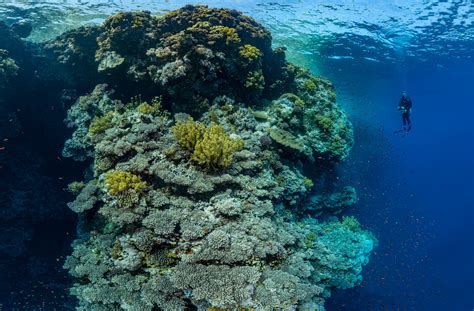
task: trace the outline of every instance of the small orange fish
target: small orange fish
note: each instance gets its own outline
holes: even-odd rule
[[[324,232],[331,232],[331,230],[327,229],[325,229]]]

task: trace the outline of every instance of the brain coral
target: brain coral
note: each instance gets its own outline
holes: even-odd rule
[[[324,302],[334,288],[349,288],[360,283],[362,269],[377,241],[352,218],[323,221],[307,214],[333,213],[356,201],[355,189],[348,187],[341,192],[325,193],[309,186],[302,162],[315,161],[316,155],[327,155],[318,161],[342,160],[352,145],[352,128],[343,111],[337,104],[330,84],[285,61],[282,49],[272,50],[270,33],[260,24],[236,11],[188,6],[157,18],[146,12],[120,13],[111,17],[98,30],[98,44],[94,54],[98,77],[108,72],[115,83],[97,85],[92,92],[80,97],[70,109],[66,121],[76,129],[65,145],[64,154],[80,160],[93,159],[93,169],[70,208],[82,215],[78,238],[73,242],[73,251],[64,264],[76,281],[70,292],[78,298],[78,310],[183,310],[187,308],[202,310],[243,309],[266,310],[324,309]],[[127,100],[128,93],[139,94],[148,89],[146,96],[162,96],[162,103],[152,106],[140,100]],[[263,89],[247,89],[243,79],[253,72],[261,72]],[[258,114],[251,107],[260,96],[275,100],[260,102]],[[317,176],[310,176],[316,186],[321,182]],[[90,126],[101,129],[90,134]],[[103,125],[98,120],[109,115]]]

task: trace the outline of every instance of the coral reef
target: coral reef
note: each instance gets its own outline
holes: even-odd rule
[[[11,58],[8,57],[8,52],[5,50],[0,49],[0,88],[4,88],[9,81],[16,76],[17,76],[19,68],[15,61]]]
[[[343,209],[356,203],[358,199],[356,191],[353,187],[349,186],[345,186],[340,192],[336,192],[327,194],[318,194],[311,196],[306,204],[307,210],[313,212],[318,215],[324,212],[327,212],[331,214],[336,214],[340,213]]]
[[[157,17],[145,12],[119,13],[108,18],[102,26],[92,27],[84,27],[68,32],[45,44],[45,49],[50,59],[62,64],[61,74],[70,73],[64,79],[68,81],[83,81],[87,79],[103,83],[127,85],[121,90],[138,89],[144,94],[153,90],[159,90],[166,105],[171,106],[175,112],[185,112],[196,115],[205,111],[217,94],[230,96],[238,100],[250,103],[263,97],[272,98],[283,89],[294,88],[294,67],[288,65],[284,58],[284,53],[280,49],[272,50],[270,33],[254,20],[234,10],[216,9],[203,6],[186,6],[172,14]],[[75,70],[80,66],[81,70]]]
[[[236,11],[195,6],[187,6],[158,18],[147,12],[119,13],[108,18],[102,26],[93,28],[98,40],[95,46],[90,31],[76,30],[48,43],[59,58],[81,60],[94,67],[97,80],[108,84],[98,84],[90,94],[79,97],[69,110],[66,122],[74,131],[64,148],[63,154],[74,159],[94,161],[84,182],[70,187],[79,194],[69,207],[80,215],[77,238],[64,266],[77,281],[70,292],[78,298],[78,310],[181,310],[191,307],[201,310],[243,309],[267,310],[324,309],[324,302],[334,288],[350,288],[360,283],[362,270],[377,240],[352,217],[322,221],[307,215],[325,212],[332,214],[357,201],[355,191],[351,186],[335,193],[320,193],[316,177],[310,179],[303,174],[304,163],[321,162],[329,167],[346,157],[352,145],[352,127],[343,110],[337,105],[333,87],[329,82],[286,62],[283,48],[271,49],[271,34],[255,21]],[[160,98],[150,101],[142,100],[140,96],[129,99],[143,91],[146,98]],[[64,42],[71,42],[69,51],[63,51]]]

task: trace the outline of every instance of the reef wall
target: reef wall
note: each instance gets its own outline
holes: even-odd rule
[[[66,125],[75,131],[65,144],[63,155],[85,163],[85,179],[69,184],[69,190],[78,196],[68,206],[79,215],[78,236],[64,266],[77,281],[70,291],[78,300],[77,310],[182,310],[189,307],[203,310],[246,309],[265,310],[324,309],[324,303],[333,288],[350,288],[361,282],[361,271],[377,241],[352,217],[329,217],[357,201],[355,189],[349,186],[329,193],[320,185],[324,174],[347,157],[353,142],[352,124],[337,103],[333,86],[329,81],[311,75],[309,71],[287,62],[283,48],[272,48],[271,34],[253,19],[233,10],[213,9],[203,6],[187,6],[162,16],[155,16],[147,12],[119,13],[108,18],[103,25],[73,30],[39,46],[37,75],[44,81],[60,81],[62,86],[81,94],[67,112]],[[16,71],[7,53],[0,53],[0,79],[8,79]],[[308,167],[319,167],[318,175],[305,177]]]

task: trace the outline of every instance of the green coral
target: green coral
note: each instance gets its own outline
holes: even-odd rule
[[[140,193],[146,186],[146,182],[143,181],[140,176],[133,174],[129,172],[118,170],[113,170],[106,173],[105,177],[105,181],[107,190],[110,195],[117,195],[126,193],[131,191],[136,193]]]
[[[261,51],[256,47],[252,45],[248,44],[247,44],[239,48],[239,53],[241,57],[249,61],[253,61],[260,58],[262,55]]]

